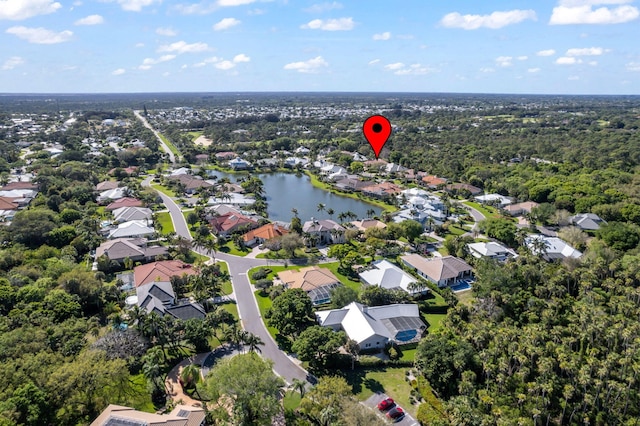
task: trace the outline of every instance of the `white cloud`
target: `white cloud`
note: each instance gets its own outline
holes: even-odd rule
[[[501,67],[508,67],[513,65],[513,58],[510,56],[501,56],[496,58],[496,64]]]
[[[306,61],[294,62],[287,64],[283,67],[286,70],[295,70],[302,73],[314,73],[318,72],[323,68],[329,65],[321,55]]]
[[[423,75],[431,73],[435,71],[435,69],[417,63],[411,65],[407,68],[400,69],[395,71],[394,74],[399,75]]]
[[[368,65],[372,65],[376,64],[380,62],[380,59],[375,59],[370,61],[369,60]]]
[[[22,26],[15,26],[6,30],[6,33],[14,35],[31,43],[40,44],[55,44],[69,41],[73,35],[73,32],[66,30],[58,33],[44,28],[30,28]]]
[[[135,46],[137,48],[141,48],[145,46],[144,43],[138,42],[140,43],[136,43]]]
[[[311,5],[309,8],[304,9],[305,12],[317,14],[327,12],[333,10],[338,10],[343,8],[343,4],[333,1],[335,2],[329,3],[329,2]]]
[[[576,81],[580,80],[580,77],[578,76],[572,75],[574,76],[570,76],[569,75],[568,80],[572,81]]]
[[[306,24],[300,26],[300,28],[305,29],[318,29],[328,31],[343,31],[352,30],[355,24],[352,18],[350,16],[349,18],[327,19],[328,20],[317,19],[313,20]]]
[[[60,3],[49,0],[2,0],[0,10],[0,20],[24,20],[35,16],[53,13],[62,7]]]
[[[11,57],[5,61],[0,69],[5,70],[10,70],[16,68],[16,67],[25,63],[24,59],[18,56],[14,56],[12,57]]]
[[[636,72],[640,72],[640,62],[630,62],[626,64],[626,69],[627,71]]]
[[[121,7],[124,11],[130,11],[139,12],[145,7],[149,6],[157,2],[161,2],[161,0],[117,0],[117,2]]]
[[[235,63],[250,62],[250,57],[244,54],[238,54],[233,58],[233,62]]]
[[[609,51],[608,49],[604,49],[600,47],[592,47],[590,48],[574,48],[568,49],[565,55],[568,56],[599,56]]]
[[[529,68],[527,71],[530,73],[537,73],[541,71],[541,68]]]
[[[160,57],[156,59],[154,58],[146,58],[144,59],[142,64],[138,68],[142,70],[146,70],[150,69],[153,65],[155,65],[159,63],[166,62],[172,60],[176,58],[176,55],[171,54],[167,54]]]
[[[170,37],[175,36],[179,33],[178,32],[172,28],[168,27],[158,27],[155,32],[159,35]]]
[[[231,61],[225,60],[220,62],[219,62],[214,65],[217,68],[223,70],[228,70],[236,66],[236,64]]]
[[[104,23],[104,19],[101,15],[93,14],[95,15],[90,15],[84,18],[78,19],[80,20],[75,21],[74,25],[86,25],[84,26],[98,25]]]
[[[545,57],[547,56],[551,56],[555,55],[556,51],[553,49],[548,49],[546,50],[541,50],[536,53],[537,56],[541,56]]]
[[[520,61],[523,61],[528,60],[528,56],[524,55],[520,56],[519,56],[516,58]]]
[[[385,69],[392,70],[397,70],[401,69],[405,67],[405,64],[401,62],[396,62],[398,63],[393,63],[385,65]]]
[[[440,24],[445,27],[450,28],[461,28],[467,30],[473,30],[483,28],[498,29],[510,25],[519,23],[526,20],[537,20],[537,16],[534,10],[512,10],[510,11],[498,11],[494,12],[489,15],[462,15],[457,12],[450,13],[446,15],[441,19]]]
[[[122,68],[120,68],[111,72],[111,74],[115,76],[125,74],[126,72],[126,70]]]
[[[251,16],[255,16],[264,15],[266,12],[266,10],[257,8],[248,11],[247,14]]]
[[[217,4],[222,7],[229,7],[245,5],[250,4],[255,2],[257,0],[218,0]]]
[[[209,50],[209,46],[205,43],[199,42],[189,44],[184,41],[179,41],[167,45],[163,45],[158,48],[157,52],[174,52],[179,54],[186,53],[196,53],[205,51]]]
[[[490,67],[483,67],[482,69],[481,67],[479,71],[483,73],[491,73],[495,72],[495,69]]]
[[[200,67],[205,66],[205,65],[219,62],[221,59],[217,57],[214,57],[216,56],[205,59],[204,61],[194,64],[194,67]]]
[[[588,24],[616,24],[628,22],[636,19],[640,16],[640,12],[637,7],[626,5],[634,0],[560,0],[559,5],[554,8],[548,24],[553,25]],[[601,6],[603,5],[611,5],[616,7]],[[600,6],[595,9],[594,6]]]
[[[240,24],[241,22],[240,20],[233,18],[223,18],[222,20],[213,25],[213,29],[216,31],[220,31],[225,30],[231,28]]]
[[[391,33],[389,32],[382,32],[384,33],[376,34],[375,34],[372,36],[373,40],[389,40],[391,37]]]
[[[582,63],[582,60],[578,59],[575,57],[568,57],[564,56],[566,57],[559,57],[555,62],[556,64],[563,65],[572,65]]]

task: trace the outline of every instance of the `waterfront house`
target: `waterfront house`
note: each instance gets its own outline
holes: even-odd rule
[[[417,254],[401,255],[402,262],[409,267],[413,269],[416,273],[441,287],[451,286],[456,284],[459,280],[472,278],[472,267],[463,260],[453,256],[426,258]]]

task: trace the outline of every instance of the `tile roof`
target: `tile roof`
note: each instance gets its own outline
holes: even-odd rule
[[[288,231],[277,225],[272,223],[269,223],[248,232],[243,235],[243,239],[245,242],[250,241],[256,238],[260,238],[264,240],[268,240],[274,238],[284,235],[288,233]]]
[[[143,207],[143,202],[135,198],[129,197],[124,197],[113,202],[106,206],[105,209],[107,211],[111,211],[123,207]]]
[[[0,210],[17,210],[18,206],[16,203],[12,202],[12,199],[5,197],[0,197]]]
[[[401,256],[401,259],[436,282],[445,279],[449,279],[456,278],[460,273],[472,271],[472,267],[463,260],[453,256],[436,257],[428,259],[416,254]]]
[[[298,271],[290,270],[279,272],[278,275],[279,279],[290,288],[300,288],[307,292],[322,287],[330,286],[341,282],[329,269],[315,266],[302,268]]]
[[[138,266],[134,268],[134,281],[136,286],[140,286],[153,281],[170,281],[171,276],[181,276],[185,274],[190,275],[196,274],[196,270],[189,264],[187,264],[179,260],[165,260]]]

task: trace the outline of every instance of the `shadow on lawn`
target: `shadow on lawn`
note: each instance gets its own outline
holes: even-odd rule
[[[386,371],[386,368],[370,369],[372,368],[362,369],[358,368],[354,370],[339,370],[335,372],[344,378],[351,385],[354,394],[358,394],[362,392],[364,387],[374,393],[381,392],[385,393],[385,388],[380,381],[366,377],[367,373],[374,371]]]

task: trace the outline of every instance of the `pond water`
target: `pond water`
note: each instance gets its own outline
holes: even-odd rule
[[[293,216],[292,209],[297,209],[298,215],[303,222],[312,218],[321,219],[333,219],[337,221],[340,213],[350,211],[354,213],[361,219],[366,217],[367,210],[374,209],[376,216],[382,212],[381,208],[363,201],[342,196],[317,188],[312,185],[308,176],[304,174],[300,175],[277,172],[279,173],[257,174],[263,183],[268,205],[268,212],[270,220],[290,221]],[[227,177],[232,183],[244,176],[216,171],[209,171],[210,176]],[[319,212],[317,208],[320,203],[324,204],[326,209],[334,209],[333,217],[329,216],[326,211]]]

